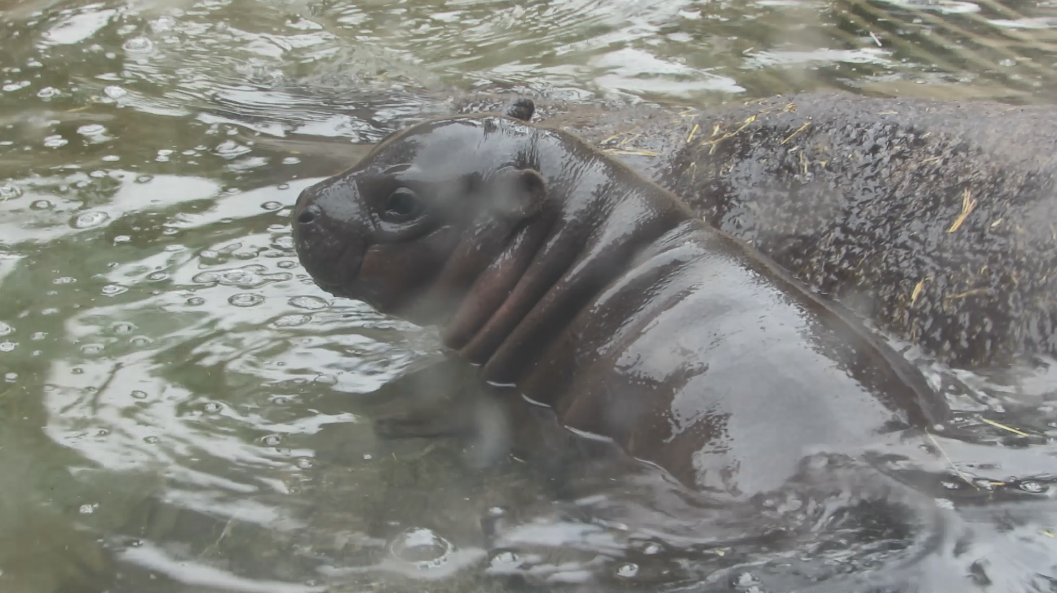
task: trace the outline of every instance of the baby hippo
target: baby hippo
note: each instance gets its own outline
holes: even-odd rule
[[[950,410],[916,369],[848,314],[819,298],[759,253],[695,217],[679,198],[566,132],[529,124],[532,104],[521,100],[505,113],[451,117],[415,125],[380,142],[357,166],[304,190],[298,199],[292,228],[300,261],[320,287],[333,295],[366,301],[381,311],[424,325],[440,325],[444,344],[479,366],[483,381],[514,386],[528,400],[551,407],[563,426],[611,439],[633,457],[656,464],[693,489],[736,500],[777,487],[795,474],[804,456],[829,452],[857,455],[913,429],[945,420]]]

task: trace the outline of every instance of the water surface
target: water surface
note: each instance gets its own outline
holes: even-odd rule
[[[855,519],[842,524],[844,482],[812,484],[736,516],[718,517],[645,480],[623,474],[625,499],[611,491],[614,468],[577,458],[559,469],[510,455],[487,465],[481,449],[456,440],[378,441],[369,420],[407,392],[391,382],[437,351],[432,333],[316,290],[297,264],[288,229],[289,208],[301,188],[354,162],[371,143],[429,110],[443,109],[447,95],[489,86],[524,87],[569,100],[641,100],[700,106],[800,90],[840,89],[877,95],[991,99],[1042,104],[1057,96],[1057,3],[1015,1],[690,1],[577,0],[532,3],[494,0],[277,2],[254,0],[0,1],[0,420],[0,589],[6,593],[222,591],[500,590],[689,587],[698,580],[717,590],[776,590],[939,550],[918,581],[995,591],[1052,590],[1057,582],[1054,379],[1044,369],[1010,378],[931,370],[977,389],[954,398],[978,444],[942,439],[945,461],[930,469],[936,490],[904,504],[918,513],[906,520],[893,519],[889,486],[864,486]],[[643,499],[702,517],[699,524],[672,523]],[[963,508],[959,525],[938,525],[928,508]],[[878,521],[870,537],[861,537],[868,517]],[[984,413],[1005,423],[1002,428],[978,421]],[[455,385],[441,380],[425,396]]]

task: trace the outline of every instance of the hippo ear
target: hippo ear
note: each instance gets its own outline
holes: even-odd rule
[[[517,119],[524,122],[529,122],[534,114],[535,110],[534,102],[530,98],[521,97],[508,104],[504,111],[504,115]]]
[[[529,218],[538,213],[542,207],[547,194],[546,183],[540,172],[530,169],[521,169],[509,168],[501,172],[494,189],[493,195],[497,208],[502,216],[521,220]]]

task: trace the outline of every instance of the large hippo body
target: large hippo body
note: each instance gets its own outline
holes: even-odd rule
[[[425,324],[440,324],[445,343],[471,362],[481,364],[483,381],[514,385],[531,400],[551,406],[564,426],[613,439],[633,456],[658,464],[695,489],[737,498],[774,488],[793,475],[803,457],[824,452],[856,455],[878,443],[947,416],[947,407],[912,366],[875,338],[846,313],[825,302],[745,244],[703,222],[675,196],[571,135],[508,117],[489,115],[449,118],[417,125],[382,142],[355,167],[305,190],[297,201],[294,241],[303,264],[320,286],[336,295],[365,299],[380,309]]]
[[[698,215],[763,252],[811,288],[952,365],[967,367],[999,366],[1028,361],[1035,355],[1057,355],[1057,249],[1057,109],[1051,106],[1013,106],[987,102],[867,98],[838,92],[777,97],[700,111],[635,107],[607,120],[595,111],[556,113],[547,121],[579,132],[681,197]]]

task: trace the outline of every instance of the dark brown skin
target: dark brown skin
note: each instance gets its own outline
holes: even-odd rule
[[[700,119],[706,137],[685,147],[670,164],[667,187],[692,199],[692,206],[711,223],[749,242],[810,286],[957,366],[1005,365],[1032,354],[1057,354],[1057,248],[1057,138],[1052,107],[1013,107],[993,103],[870,99],[846,95],[803,95],[760,102]]]
[[[846,314],[818,298],[767,259],[734,238],[705,224],[677,197],[571,135],[504,116],[486,115],[443,119],[414,126],[383,141],[356,166],[302,192],[294,214],[294,239],[301,262],[320,286],[332,294],[365,300],[383,311],[420,323],[441,325],[445,344],[481,368],[483,381],[515,385],[529,399],[552,407],[564,426],[613,439],[631,455],[663,467],[687,485],[719,496],[744,497],[779,486],[796,473],[799,461],[819,450],[855,455],[903,434],[906,429],[945,420],[949,409],[915,369]]]
[[[809,287],[953,366],[976,368],[1031,363],[1034,355],[1057,356],[1057,182],[1057,108],[1050,106],[1011,106],[992,102],[870,98],[843,93],[811,93],[736,103],[703,111],[639,106],[614,109],[586,106],[548,105],[545,122],[577,133],[684,199],[695,213],[767,255]],[[976,202],[959,226],[950,232],[966,204]]]

